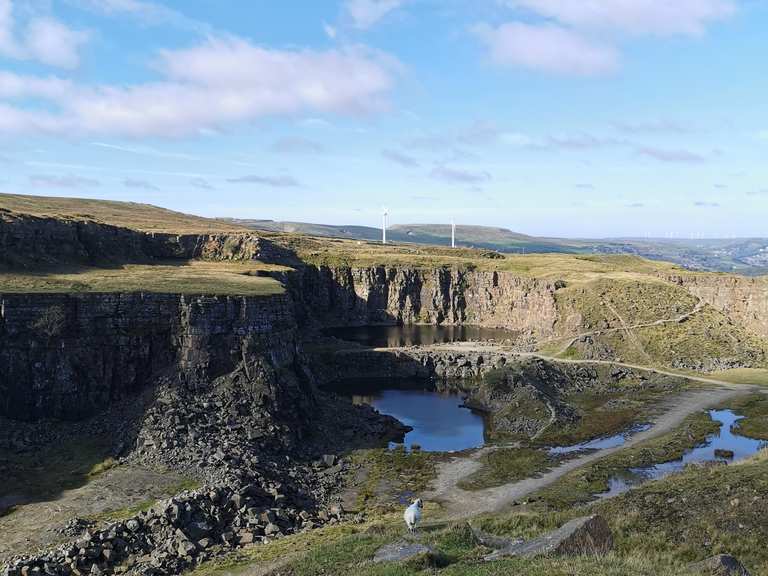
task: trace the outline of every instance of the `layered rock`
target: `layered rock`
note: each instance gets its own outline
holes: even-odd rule
[[[205,385],[218,377],[263,358],[276,367],[288,366],[296,356],[296,328],[289,299],[282,295],[266,297],[191,297],[182,295],[130,293],[125,294],[0,294],[0,414],[19,419],[53,418],[77,419],[104,408],[111,402],[137,391],[165,372],[182,387],[193,388]]]
[[[552,337],[558,318],[555,291],[564,285],[560,282],[523,277],[507,272],[477,271],[443,267],[424,269],[405,266],[377,266],[366,268],[307,266],[291,279],[291,285],[307,310],[323,325],[334,326],[398,323],[463,324],[491,327],[502,327],[514,332],[532,332],[542,338]]]

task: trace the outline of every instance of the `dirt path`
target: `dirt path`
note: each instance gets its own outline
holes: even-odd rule
[[[685,418],[692,414],[712,407],[734,397],[752,392],[754,387],[728,384],[726,388],[690,391],[682,394],[666,403],[662,412],[652,419],[653,425],[647,430],[631,436],[622,446],[599,450],[568,461],[540,476],[492,488],[476,491],[464,491],[457,486],[459,482],[480,468],[479,460],[484,451],[478,451],[471,455],[457,457],[441,465],[432,491],[423,496],[428,499],[440,502],[446,511],[443,520],[456,520],[480,514],[498,511],[509,506],[515,501],[553,483],[569,472],[602,458],[666,433],[680,425]]]

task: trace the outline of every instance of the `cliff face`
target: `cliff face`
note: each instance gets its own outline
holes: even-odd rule
[[[137,263],[176,259],[247,260],[257,259],[266,262],[279,262],[290,263],[294,258],[289,251],[253,233],[201,234],[185,234],[147,233],[86,220],[66,220],[5,213],[0,212],[0,265],[22,268],[43,265],[60,265],[64,264],[87,265],[110,263]]]
[[[519,332],[531,332],[544,339],[554,334],[558,317],[555,296],[558,284],[550,281],[520,277],[511,273],[470,271],[442,268],[428,270],[403,267],[378,266],[369,268],[327,267],[307,267],[302,269],[289,281],[311,315],[324,325],[333,326],[393,323],[469,324],[490,327],[500,327]]]
[[[217,378],[239,370],[246,379],[267,365],[272,371],[288,367],[296,360],[296,330],[289,299],[285,296],[259,297],[188,297],[177,295],[143,294],[0,294],[0,414],[19,419],[56,418],[73,419],[82,417],[107,406],[110,402],[135,392],[163,373],[183,387],[194,388],[207,385]]]
[[[682,275],[667,277],[666,280],[682,286],[711,306],[723,312],[729,317],[758,335],[764,337],[768,337],[768,281],[764,278],[751,278],[739,276],[699,275]]]

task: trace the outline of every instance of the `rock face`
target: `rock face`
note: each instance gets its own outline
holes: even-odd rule
[[[768,337],[768,282],[764,277],[752,278],[737,276],[686,274],[688,275],[669,276],[664,279],[685,288],[698,297],[704,302],[723,312],[738,323],[743,325],[759,336]]]
[[[750,576],[746,568],[734,557],[726,554],[721,554],[699,562],[689,565],[689,571],[693,574],[701,576]]]
[[[289,299],[282,295],[266,297],[190,297],[181,295],[135,294],[0,294],[0,414],[17,419],[55,418],[77,419],[103,408],[113,401],[135,392],[150,383],[154,376],[169,369],[181,387],[194,388],[261,358],[266,358],[277,367],[290,365],[296,356],[296,328]]]
[[[572,520],[553,532],[526,542],[513,542],[485,557],[485,561],[491,561],[510,556],[518,556],[530,558],[538,556],[548,555],[565,556],[594,555],[601,556],[606,554],[613,548],[613,537],[609,527],[603,518],[597,515]]]
[[[279,262],[288,263],[294,259],[291,252],[254,233],[200,234],[187,234],[149,233],[104,224],[85,219],[71,220],[11,214],[0,211],[0,265],[25,268],[30,266],[71,264],[88,265],[118,262],[132,262],[136,263],[175,259],[245,260],[256,259],[266,262]]]
[[[519,277],[513,273],[472,271],[445,268],[419,269],[402,266],[379,266],[367,268],[332,267],[322,266],[302,268],[291,282],[306,307],[321,324],[334,326],[396,323],[468,324],[491,327],[500,327],[519,332],[533,332],[543,338],[553,335],[558,318],[555,297],[556,290],[564,284],[553,281]]]

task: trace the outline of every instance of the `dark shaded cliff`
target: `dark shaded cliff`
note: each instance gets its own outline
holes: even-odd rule
[[[264,365],[277,370],[291,366],[296,360],[296,328],[289,299],[285,296],[257,297],[195,297],[155,294],[0,294],[0,414],[19,419],[55,418],[76,419],[106,407],[111,402],[136,392],[161,375],[187,388],[205,387],[217,378],[240,370],[246,379]]]

